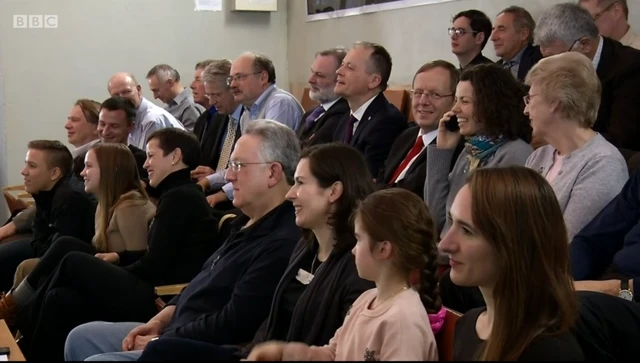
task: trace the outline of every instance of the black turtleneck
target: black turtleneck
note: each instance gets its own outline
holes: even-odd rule
[[[33,226],[33,236],[31,245],[37,257],[43,256],[55,239],[64,236],[75,237],[90,244],[95,231],[95,215],[96,203],[95,199],[84,191],[84,184],[72,174],[60,179],[51,190],[34,193],[33,197],[36,204],[36,211]]]
[[[120,252],[120,264],[131,272],[154,286],[189,282],[200,270],[203,264],[219,245],[217,238],[217,222],[201,188],[190,179],[190,169],[182,169],[166,176],[155,189],[160,193],[155,216],[149,228],[148,239],[148,247],[146,251],[126,251]]]

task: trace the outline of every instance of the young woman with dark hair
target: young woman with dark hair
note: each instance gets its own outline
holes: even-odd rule
[[[479,288],[486,306],[469,310],[456,323],[454,345],[454,360],[508,361],[513,360],[556,360],[561,361],[584,360],[583,352],[571,331],[576,325],[578,318],[578,301],[574,290],[570,268],[567,235],[562,213],[553,189],[538,172],[524,167],[478,169],[472,174],[468,182],[458,193],[449,213],[450,229],[440,243],[440,249],[447,254],[451,265],[450,281],[459,286]]]

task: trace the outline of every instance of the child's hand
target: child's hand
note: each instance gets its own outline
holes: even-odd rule
[[[246,360],[250,361],[282,361],[282,354],[286,343],[273,341],[275,342],[268,342],[259,344],[254,347]]]

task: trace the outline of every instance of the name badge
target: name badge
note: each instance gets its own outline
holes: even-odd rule
[[[299,269],[296,278],[298,281],[305,285],[307,285],[313,280],[314,276],[314,275],[302,269]]]

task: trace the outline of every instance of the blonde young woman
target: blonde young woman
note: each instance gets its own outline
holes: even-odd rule
[[[142,186],[137,169],[137,164],[133,155],[125,144],[96,144],[87,153],[85,159],[85,167],[81,174],[85,181],[85,191],[97,195],[98,203],[96,212],[95,235],[90,243],[71,237],[62,237],[56,240],[42,258],[27,260],[18,267],[14,288],[0,300],[0,319],[4,319],[11,323],[14,316],[32,297],[39,285],[55,268],[64,255],[72,251],[79,251],[91,254],[103,259],[111,252],[132,251],[139,251],[147,249],[147,236],[148,226],[155,213],[155,209]]]

